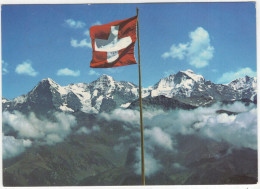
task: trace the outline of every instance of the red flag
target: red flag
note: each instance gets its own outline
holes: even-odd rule
[[[93,53],[93,57],[89,67],[96,68],[106,68],[124,66],[133,64],[137,64],[134,55],[134,49],[136,38],[136,28],[137,16],[134,17],[110,23],[103,25],[98,25],[90,27],[90,35],[92,43]]]

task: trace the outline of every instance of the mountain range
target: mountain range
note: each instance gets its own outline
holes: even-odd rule
[[[51,110],[55,110],[67,112],[72,112],[81,111],[87,113],[95,113],[112,110],[119,107],[125,108],[132,107],[130,103],[135,103],[138,98],[138,86],[130,82],[122,81],[115,81],[111,76],[103,75],[99,78],[91,83],[83,83],[71,84],[67,86],[61,86],[51,79],[50,78],[44,79],[37,84],[30,92],[25,95],[20,96],[12,100],[2,99],[3,111],[7,111],[18,110],[24,112],[30,111],[39,112]],[[256,78],[247,76],[246,77],[237,79],[227,84],[215,84],[210,81],[206,81],[203,76],[195,74],[191,69],[186,71],[181,71],[176,74],[163,78],[152,87],[142,89],[142,96],[145,100],[149,99],[150,102],[158,101],[159,97],[173,99],[179,103],[196,107],[209,105],[218,101],[229,101],[248,100],[256,103],[257,99]]]

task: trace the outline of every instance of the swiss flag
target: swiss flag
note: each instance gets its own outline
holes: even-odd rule
[[[137,16],[122,20],[116,21],[103,25],[98,25],[90,27],[90,35],[92,43],[93,53],[93,57],[89,67],[96,68],[106,68],[124,66],[133,64],[137,64],[134,55],[134,49],[136,38],[136,28]]]

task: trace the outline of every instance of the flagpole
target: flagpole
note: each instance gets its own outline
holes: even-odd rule
[[[143,120],[142,103],[142,96],[141,79],[141,68],[140,51],[140,46],[139,29],[139,10],[137,6],[137,28],[138,46],[138,58],[139,76],[139,97],[140,115],[140,119],[141,137],[141,155],[142,173],[142,185],[145,185],[145,173],[144,156],[144,142],[143,125]]]

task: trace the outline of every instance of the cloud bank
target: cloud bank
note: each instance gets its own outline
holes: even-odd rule
[[[32,143],[29,139],[17,139],[12,136],[4,136],[3,134],[2,139],[2,149],[3,159],[6,159],[14,157],[25,151],[25,148],[29,147],[33,144]]]
[[[164,169],[161,151],[173,157],[179,153],[180,147],[176,138],[179,135],[196,135],[197,137],[211,139],[217,142],[224,142],[229,144],[230,148],[246,148],[257,149],[257,110],[256,105],[252,104],[245,106],[243,103],[238,102],[226,105],[217,103],[210,107],[202,107],[192,110],[174,110],[170,111],[156,110],[148,110],[144,111],[144,143],[150,145],[145,145],[145,149],[146,175],[149,177]],[[4,133],[3,140],[3,154],[5,158],[10,158],[20,154],[29,147],[35,144],[42,145],[52,145],[62,141],[72,132],[72,128],[77,124],[74,116],[62,113],[54,113],[54,121],[38,118],[32,113],[26,116],[18,112],[11,113],[3,112],[3,129]],[[117,109],[109,113],[101,112],[99,122],[103,119],[110,121],[116,120],[123,121],[122,128],[125,133],[120,137],[114,147],[114,151],[121,151],[129,148],[133,148],[133,158],[132,165],[136,174],[141,174],[140,129],[139,121],[140,117],[139,111],[127,109]],[[75,131],[76,135],[89,135],[104,129],[96,125],[90,127],[82,126]],[[172,165],[175,169],[184,170],[186,166],[174,161]],[[215,112],[220,109],[223,110],[237,112],[237,114],[229,115],[224,113],[220,114]],[[14,136],[7,136],[10,131],[5,129],[8,127],[18,134]],[[111,124],[111,129],[115,125]]]
[[[211,44],[210,42],[210,38],[209,34],[204,28],[200,27],[193,31],[189,34],[190,41],[186,43],[180,43],[177,45],[173,44],[168,52],[165,52],[162,56],[162,58],[167,58],[172,57],[170,58],[182,60],[184,59],[188,61],[190,65],[191,65],[197,68],[202,68],[208,65],[210,60],[213,58],[214,48]]]
[[[202,107],[192,110],[155,111],[149,110],[144,111],[144,143],[150,145],[145,145],[145,163],[150,165],[146,167],[146,172],[148,177],[153,175],[163,169],[163,164],[159,158],[157,149],[163,150],[169,154],[173,153],[174,154],[178,153],[178,143],[176,140],[176,135],[195,135],[201,138],[206,138],[211,139],[217,142],[225,142],[229,144],[231,148],[249,148],[257,150],[257,110],[256,105],[252,104],[246,106],[240,102],[236,102],[233,104],[224,105],[217,103],[210,107]],[[120,137],[119,144],[115,146],[115,150],[125,149],[126,145],[129,145],[135,147],[140,145],[139,115],[139,111],[127,109],[117,109],[109,114],[107,113],[102,113],[101,117],[109,121],[114,120],[122,121],[127,124],[122,126],[129,135]],[[134,156],[135,156],[134,170],[136,174],[141,174],[141,157],[140,147],[136,147]],[[224,110],[238,113],[234,115],[229,115],[225,113],[219,114],[215,112],[218,110]],[[176,162],[172,165],[180,170],[185,170],[184,166]]]
[[[57,112],[53,114],[55,121],[52,122],[46,119],[40,119],[36,117],[34,113],[31,113],[27,116],[17,111],[13,113],[7,112],[3,112],[2,116],[3,130],[5,134],[3,137],[3,157],[8,158],[13,157],[23,152],[26,147],[30,147],[34,143],[41,145],[52,145],[62,141],[71,133],[71,129],[77,124],[76,120],[74,116],[63,113]],[[17,133],[16,138],[12,136],[6,136],[8,131],[10,132],[10,129]]]

